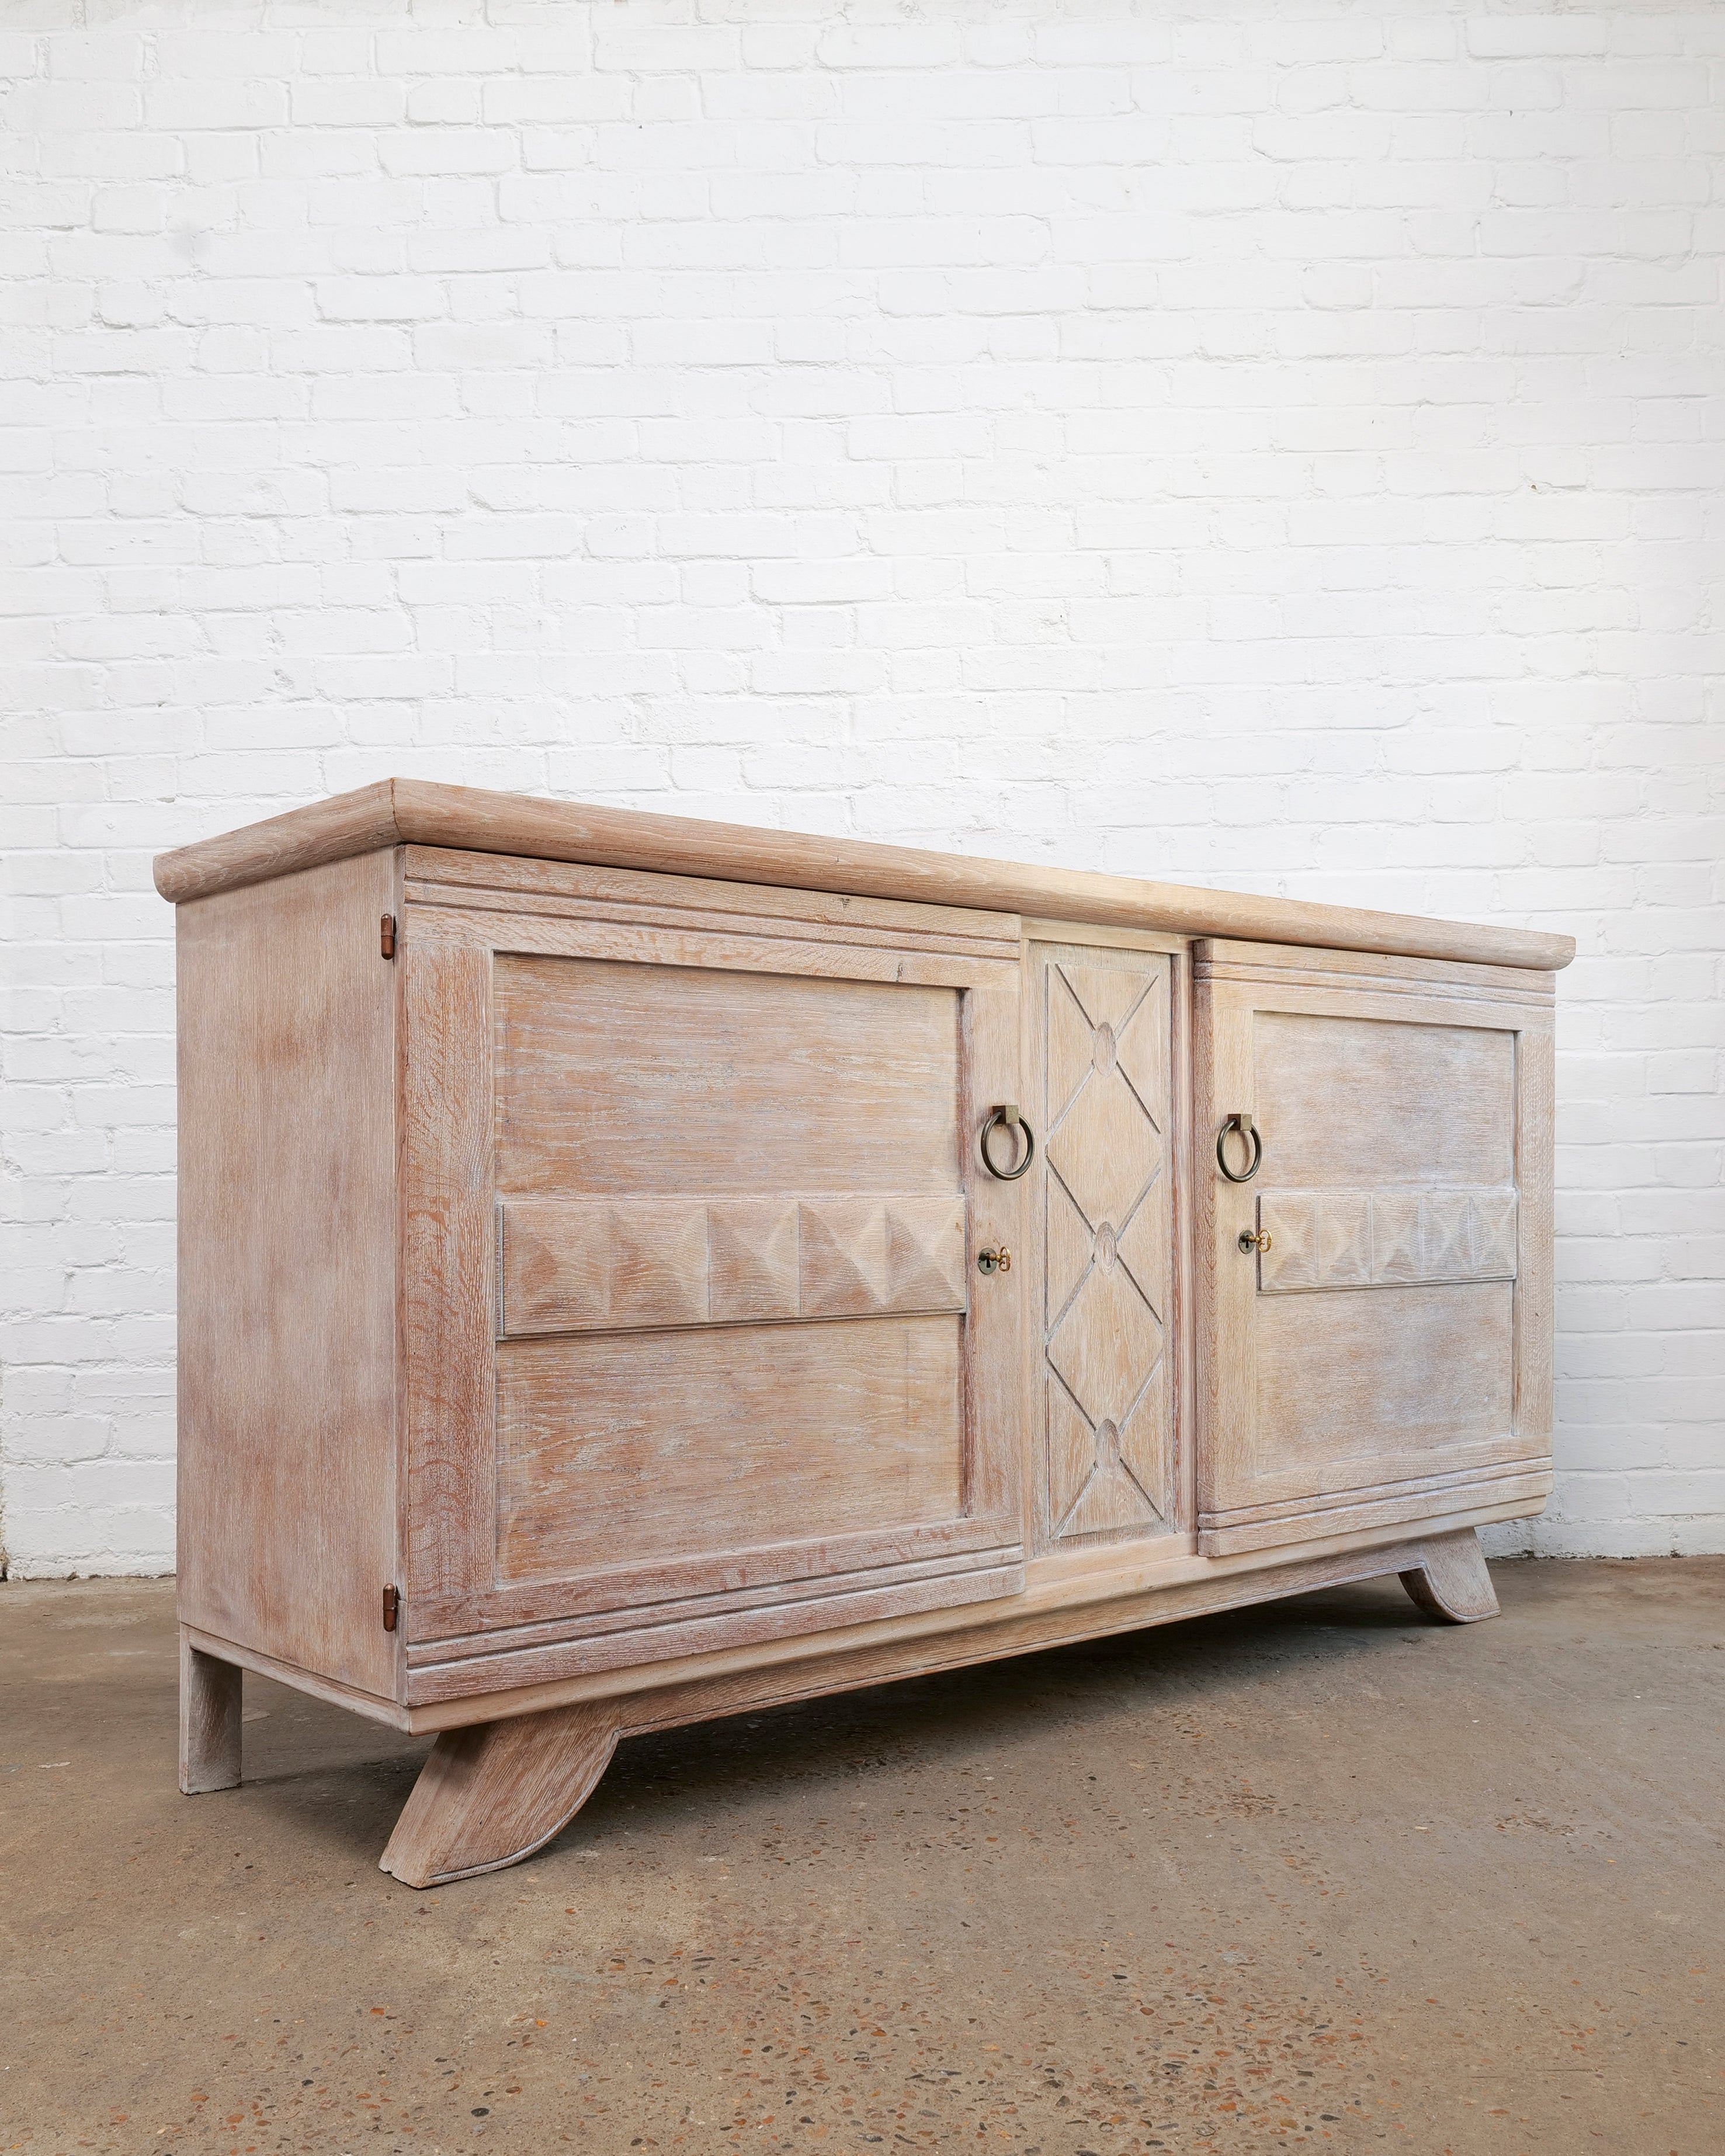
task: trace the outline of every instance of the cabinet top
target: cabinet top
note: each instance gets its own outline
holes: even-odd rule
[[[157,889],[177,903],[378,849],[410,844],[1014,913],[1086,924],[1548,970],[1567,966],[1576,947],[1569,937],[1154,882],[1132,878],[393,778],[160,855],[153,864]]]

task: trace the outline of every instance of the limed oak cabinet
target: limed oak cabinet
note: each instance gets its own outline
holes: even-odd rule
[[[1495,1609],[1475,1528],[1538,1509],[1550,1487],[1552,976],[1574,953],[1568,940],[392,781],[162,856],[156,880],[178,910],[180,1161],[179,1589],[182,1787],[210,1791],[239,1779],[239,1672],[248,1667],[436,1741],[382,1861],[418,1887],[513,1862],[548,1840],[586,1798],[619,1736],[1395,1571],[1432,1614],[1464,1620]]]

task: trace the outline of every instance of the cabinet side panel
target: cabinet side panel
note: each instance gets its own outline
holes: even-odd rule
[[[397,1576],[394,1483],[397,1079],[394,966],[380,954],[379,918],[394,907],[395,856],[381,851],[182,905],[178,914],[179,1252],[178,1547],[180,1618],[202,1630],[372,1693],[397,1691],[397,1640],[382,1629],[382,1589]]]

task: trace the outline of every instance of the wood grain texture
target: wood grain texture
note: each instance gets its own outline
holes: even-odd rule
[[[1295,1012],[1260,1008],[1255,1014],[1252,1049],[1256,1119],[1272,1153],[1258,1180],[1273,1176],[1276,1189],[1509,1185],[1513,1177],[1515,1036],[1508,1030],[1461,1022],[1433,1025],[1350,1014],[1332,993],[1317,998],[1325,1007]]]
[[[1352,1489],[1285,1511],[1273,1505],[1243,1508],[1235,1515],[1200,1512],[1197,1549],[1205,1558],[1223,1558],[1255,1552],[1299,1549],[1335,1534],[1407,1530],[1461,1512],[1480,1524],[1491,1519],[1527,1517],[1542,1510],[1553,1489],[1552,1460],[1549,1455],[1475,1465],[1455,1474],[1435,1473],[1370,1490]]]
[[[1343,987],[1385,996],[1404,994],[1476,1003],[1501,998],[1524,1004],[1551,1004],[1556,997],[1553,972],[1538,965],[1517,966],[1381,953],[1337,947],[1301,947],[1284,942],[1256,942],[1203,937],[1190,947],[1195,971],[1204,980],[1238,982],[1271,987]]]
[[[1522,931],[1452,923],[1232,893],[1208,893],[1140,880],[612,809],[396,778],[157,857],[157,889],[176,901],[397,842],[968,908],[1070,918],[1106,925],[1551,969],[1574,957],[1574,939]]]
[[[871,899],[858,896],[480,853],[412,846],[403,849],[405,891],[410,902],[536,914],[559,918],[631,919],[647,925],[694,927],[918,950],[942,950],[1016,961],[1020,927],[1013,914]]]
[[[1268,1241],[1258,1252],[1258,1286],[1266,1294],[1315,1289],[1513,1279],[1517,1270],[1517,1194],[1512,1188],[1472,1190],[1415,1188],[1407,1189],[1279,1191],[1258,1199],[1258,1228]]]
[[[1341,1288],[1315,1296],[1260,1297],[1255,1317],[1255,1426],[1262,1441],[1273,1444],[1279,1473],[1298,1478],[1302,1491],[1317,1497],[1391,1478],[1390,1464],[1410,1475],[1424,1466],[1446,1467],[1467,1455],[1501,1457],[1512,1450],[1513,1288],[1507,1281],[1405,1288],[1394,1293]]]
[[[501,1335],[512,1337],[553,1332],[762,1322],[804,1318],[964,1312],[968,1304],[965,1197],[955,1195],[834,1195],[745,1199],[627,1197],[602,1200],[519,1199],[500,1203]]]
[[[403,1883],[421,1889],[511,1866],[543,1847],[567,1824],[598,1782],[614,1751],[619,1732],[616,1715],[605,1707],[574,1704],[535,1715],[475,1726],[439,1736],[378,1863]]]
[[[783,1642],[804,1643],[793,1652],[815,1651],[808,1643],[855,1624],[907,1617],[927,1611],[980,1608],[1016,1594],[1024,1579],[1022,1549],[999,1544],[997,1535],[983,1563],[965,1558],[901,1571],[829,1568],[799,1591],[781,1596],[704,1596],[671,1606],[619,1609],[605,1620],[566,1624],[544,1645],[519,1646],[510,1635],[491,1632],[466,1652],[467,1642],[426,1642],[406,1676],[405,1696],[409,1705],[487,1698],[497,1692],[578,1675],[585,1678],[625,1670],[648,1683],[656,1666],[710,1650],[725,1652]],[[705,1577],[709,1581],[718,1570],[708,1561]]]
[[[578,1701],[608,1702],[623,1728],[673,1727],[716,1714],[961,1666],[1276,1599],[1331,1584],[1418,1568],[1430,1540],[1507,1515],[1511,1508],[1477,1505],[1408,1529],[1377,1529],[1324,1537],[1300,1550],[1256,1550],[1218,1558],[1202,1558],[1166,1541],[1093,1545],[1046,1556],[1029,1565],[1023,1593],[979,1605],[932,1609],[835,1629],[817,1639],[783,1639],[684,1656],[648,1668],[620,1668],[410,1707],[408,1725],[422,1734],[480,1719],[506,1718]]]
[[[238,1786],[242,1778],[242,1671],[239,1666],[218,1659],[194,1647],[182,1630],[179,1645],[179,1712],[178,1786],[184,1794],[216,1792]]]
[[[1554,1014],[1548,1011],[1526,1016],[1517,1041],[1516,1149],[1518,1204],[1516,1307],[1515,1426],[1526,1440],[1551,1451],[1554,1419],[1554,1153],[1555,1103]]]
[[[1107,947],[1032,945],[1032,989],[1040,1016],[1030,1053],[1041,1065],[1036,1094],[1045,1133],[1040,1176],[1042,1366],[1034,1378],[1043,1434],[1040,1536],[1042,1543],[1105,1534],[1163,1532],[1173,1525],[1173,1233],[1170,957]]]
[[[287,1685],[386,1727],[408,1729],[413,1726],[410,1709],[398,1698],[368,1693],[330,1678],[321,1673],[182,1625],[180,1629],[182,1642],[217,1661],[228,1663]]]
[[[181,906],[178,916],[179,1097],[178,1595],[182,1621],[376,1693],[396,1689],[396,1643],[380,1626],[380,1592],[395,1575],[397,968],[379,956],[378,918],[395,906],[392,856],[376,852]]]
[[[177,905],[398,845],[401,839],[395,780],[385,780],[157,855],[152,865],[156,888],[163,898]]]
[[[1461,1487],[1454,1510],[1430,1512],[1413,1524],[1302,1531],[1297,1547],[1255,1548],[1218,1556],[1195,1555],[1186,1539],[1080,1545],[1019,1567],[1020,1589],[982,1604],[945,1602],[877,1616],[863,1599],[834,1609],[834,1621],[822,1634],[788,1632],[744,1643],[701,1648],[650,1664],[624,1658],[595,1670],[558,1667],[512,1682],[521,1666],[506,1654],[490,1666],[500,1684],[470,1683],[402,1704],[347,1691],[309,1671],[191,1630],[187,1636],[205,1651],[391,1727],[426,1735],[585,1701],[612,1701],[619,1725],[654,1727],[667,1697],[685,1711],[671,1718],[694,1721],[741,1705],[813,1696],[851,1681],[875,1683],[995,1658],[997,1634],[1009,1655],[1157,1624],[1219,1607],[1237,1608],[1341,1578],[1368,1578],[1415,1568],[1429,1541],[1525,1512],[1516,1496],[1492,1503],[1485,1491]]]
[[[542,1195],[819,1192],[957,1193],[960,998],[953,989],[691,967],[629,965],[503,954],[496,959],[498,1184],[505,1193]]]
[[[1420,1566],[1400,1572],[1401,1583],[1416,1605],[1427,1613],[1454,1624],[1477,1622],[1499,1614],[1499,1604],[1476,1530],[1467,1529],[1452,1535],[1432,1538],[1424,1547]]]
[[[795,1664],[721,1670],[622,1698],[619,1717],[626,1732],[655,1730],[945,1671],[1258,1604],[1300,1594],[1422,1568],[1431,1543],[1422,1538],[1386,1542],[1365,1548],[1284,1557],[1248,1573],[1187,1559],[1187,1577],[1178,1564],[1140,1566],[1137,1578],[1155,1584],[1127,1586],[1131,1571],[1111,1576],[1092,1563],[1083,1578],[1049,1592],[1040,1606],[999,1605],[992,1624],[974,1621],[947,1634],[879,1642],[840,1639],[819,1643],[815,1654]]]
[[[1016,971],[985,949],[968,957],[796,940],[732,912],[722,932],[413,906],[404,921],[410,1048],[407,1172],[409,1479],[408,1645],[413,1685],[482,1686],[488,1656],[571,1657],[583,1666],[675,1655],[687,1635],[716,1640],[817,1627],[845,1600],[880,1612],[1009,1592],[1019,1578],[1016,1400],[991,1401],[990,1330],[1015,1342],[1020,1307],[1011,1281],[967,1311],[973,1239],[1017,1218],[973,1158],[973,1086],[1008,1095],[1015,1085]]]
[[[408,911],[418,938],[485,946],[522,956],[578,957],[643,967],[713,969],[757,975],[836,979],[968,990],[989,979],[1004,991],[1016,988],[1016,962],[996,955],[993,944],[943,944],[932,950],[870,938],[803,937],[783,923],[754,924],[733,917],[717,926],[697,927],[691,917],[660,925],[633,913],[568,916],[550,912],[511,912],[506,916],[485,907],[412,905]]]
[[[1530,1511],[1549,1488],[1550,1420],[1520,1410],[1521,1389],[1550,1350],[1523,1322],[1523,1283],[1550,1170],[1551,1125],[1526,1108],[1530,1041],[1543,1041],[1551,1018],[1544,1004],[1476,996],[1471,975],[1447,984],[1427,966],[1391,993],[1378,975],[1352,975],[1316,952],[1306,966],[1224,967],[1229,947],[1214,945],[1197,972],[1203,1132],[1194,1139],[1204,1223],[1199,1233],[1207,1438],[1200,1462],[1199,1549],[1212,1554],[1297,1539],[1335,1517],[1388,1526],[1452,1500],[1457,1475],[1527,1496]],[[1263,1164],[1255,1183],[1232,1186],[1215,1172],[1214,1134],[1225,1114],[1250,1109],[1263,1137]],[[1241,1252],[1240,1235],[1269,1233],[1270,1251]]]
[[[1399,1572],[1404,1584],[1437,1575],[1454,1583],[1466,1557],[1450,1555],[1456,1536],[1294,1561],[1245,1573],[1212,1567],[1208,1576],[1168,1582],[1153,1591],[1100,1595],[988,1626],[899,1642],[844,1639],[809,1644],[795,1661],[713,1671],[648,1689],[521,1712],[439,1735],[379,1863],[382,1869],[419,1889],[506,1866],[542,1849],[580,1809],[608,1764],[619,1734],[661,1730],[1006,1656]]]
[[[497,1573],[502,1580],[568,1574],[675,1557],[727,1553],[768,1545],[953,1518],[963,1509],[964,1459],[960,1320],[929,1317],[510,1342],[498,1356]]]
[[[410,915],[403,943],[406,1069],[402,1217],[404,1367],[403,1523],[407,1638],[418,1636],[428,1599],[485,1595],[493,1573],[488,1496],[495,1474],[495,1102],[490,951],[483,946],[414,935]]]
[[[1363,917],[1272,902],[1262,941],[1178,945],[1182,914],[1018,944],[1018,911],[963,862],[874,891],[791,876],[776,835],[676,828],[696,853],[655,855],[654,819],[580,825],[601,851],[531,860],[494,850],[508,833],[571,834],[570,811],[392,784],[226,852],[220,875],[267,858],[273,879],[182,906],[193,1017],[191,1373],[182,1786],[228,1787],[239,1774],[239,1666],[258,1668],[401,1727],[487,1725],[439,1743],[384,1862],[425,1884],[511,1862],[556,1833],[601,1772],[618,1732],[906,1675],[1395,1569],[1420,1605],[1456,1619],[1491,1614],[1474,1526],[1535,1509],[1550,1486],[1551,980],[1497,947],[1440,963],[1438,942],[1297,950],[1278,938]],[[975,1140],[992,1101],[1028,1099],[1041,1142],[1034,1174],[1008,1185],[985,1173]],[[1250,1107],[1266,1136],[1266,1168],[1253,1186],[1220,1186],[1209,1157],[1217,1113]],[[326,1568],[310,1619],[280,1582],[282,1550]],[[382,1632],[377,1590],[398,1578],[408,1592],[402,1632]],[[1022,1563],[1025,1464],[1046,1557]],[[984,1244],[1018,1252],[1011,1272],[976,1273]],[[399,921],[395,963],[377,956],[378,913]],[[335,848],[324,867],[278,873],[306,846]],[[396,1543],[398,1353],[405,1467]],[[1179,1345],[1194,1300],[1202,1361]],[[1271,1251],[1237,1250],[1255,1224]]]
[[[579,1576],[498,1584],[485,1609],[485,1629],[465,1633],[457,1628],[472,1614],[471,1603],[459,1599],[433,1612],[425,1637],[408,1644],[408,1678],[454,1659],[515,1653],[522,1649],[584,1644],[662,1627],[721,1620],[746,1609],[764,1616],[815,1599],[886,1594],[924,1584],[942,1577],[999,1568],[1009,1558],[1021,1569],[1022,1550],[1001,1548],[997,1523],[960,1517],[944,1522],[813,1537],[728,1553],[721,1566],[710,1557],[619,1563]],[[916,1606],[938,1606],[939,1598],[919,1597]]]

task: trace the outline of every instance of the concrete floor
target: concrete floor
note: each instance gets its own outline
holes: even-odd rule
[[[1720,1974],[1725,1965],[1725,1560],[1499,1566],[1503,1620],[1459,1631],[1420,1620],[1394,1580],[624,1745],[588,1810],[546,1854],[521,1868],[421,1896],[381,1875],[375,1862],[424,1748],[264,1682],[248,1681],[247,1787],[188,1800],[175,1792],[172,1583],[0,1587],[1,2151],[181,2150],[352,2156],[407,2152],[996,2148],[1040,2156],[1385,2144],[1434,2156],[1600,2148],[1617,2156],[1715,2156],[1725,2145]]]

